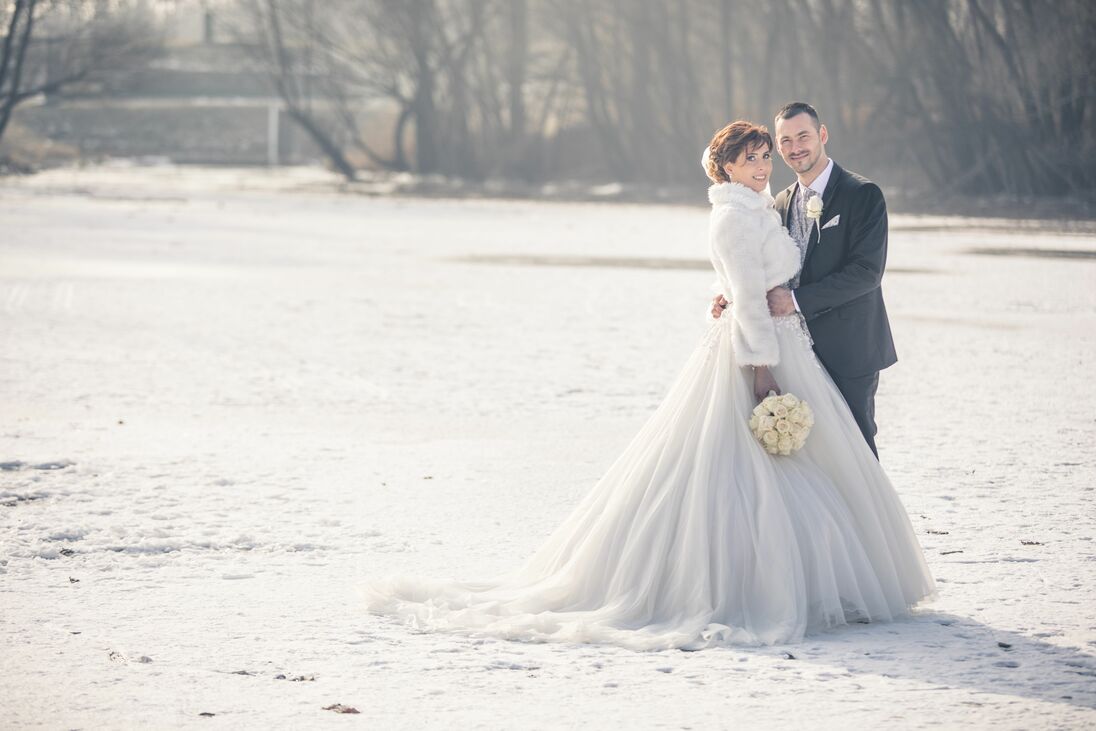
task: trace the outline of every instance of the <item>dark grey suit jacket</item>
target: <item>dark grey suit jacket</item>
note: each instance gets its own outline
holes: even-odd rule
[[[881,290],[881,281],[886,261],[888,226],[885,200],[879,187],[865,178],[845,170],[835,163],[823,195],[823,212],[818,227],[813,224],[799,285],[795,290],[796,301],[807,322],[818,358],[835,378],[851,378],[873,374],[895,363],[897,358]],[[798,181],[775,196],[775,206],[787,227],[789,220],[789,209],[799,186]],[[824,228],[838,214],[838,225]]]

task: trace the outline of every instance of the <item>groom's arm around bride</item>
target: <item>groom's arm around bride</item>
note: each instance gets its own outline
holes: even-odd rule
[[[824,204],[819,226],[829,226],[819,234],[817,229],[812,231],[808,252],[812,271],[807,271],[806,263],[799,286],[794,289],[794,304],[808,322],[868,295],[879,292],[886,259],[888,223],[885,199],[877,185],[853,173],[844,170],[835,164],[835,179],[828,188],[829,205]],[[847,187],[847,194],[839,197],[834,187]],[[770,299],[774,305],[780,301],[778,291],[774,291]],[[777,209],[781,211],[781,202],[777,201]],[[817,250],[824,245],[829,251]],[[787,198],[787,190],[779,194]]]

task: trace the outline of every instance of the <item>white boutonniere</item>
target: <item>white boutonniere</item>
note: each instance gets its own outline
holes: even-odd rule
[[[820,196],[813,196],[807,201],[806,208],[806,213],[808,218],[813,221],[814,225],[818,228],[820,219],[823,213],[823,203]]]

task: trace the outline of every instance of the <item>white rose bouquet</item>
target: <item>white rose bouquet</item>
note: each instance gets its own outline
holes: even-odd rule
[[[789,455],[803,447],[814,421],[813,413],[808,404],[790,393],[781,395],[771,394],[755,407],[749,421],[749,427],[765,449],[771,454]]]

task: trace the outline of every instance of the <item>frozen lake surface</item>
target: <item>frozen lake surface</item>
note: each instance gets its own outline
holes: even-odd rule
[[[609,647],[525,644],[416,633],[361,610],[355,590],[365,576],[393,573],[465,578],[490,577],[522,561],[591,487],[650,414],[702,333],[712,275],[705,265],[707,208],[512,201],[378,198],[338,193],[326,172],[102,167],[0,180],[0,307],[0,716],[3,727],[320,727],[353,722],[324,708],[343,703],[371,728],[471,727],[818,728],[1076,728],[1096,726],[1096,236],[1088,225],[1063,234],[1021,222],[893,216],[889,268],[883,283],[901,361],[883,374],[878,401],[881,457],[906,504],[942,594],[907,622],[842,628],[794,646],[638,654]]]

